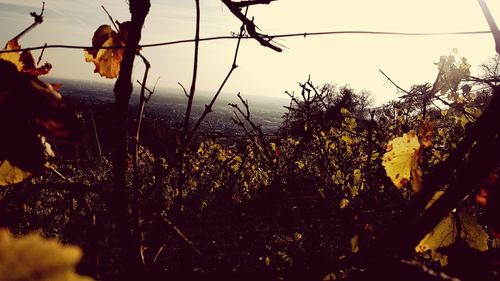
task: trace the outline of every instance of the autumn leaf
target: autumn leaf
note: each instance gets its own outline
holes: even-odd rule
[[[387,150],[382,159],[382,165],[384,166],[387,175],[398,189],[401,188],[411,180],[412,185],[412,189],[416,192],[420,190],[422,183],[422,172],[419,166],[420,148],[421,146],[414,131],[411,131],[407,134],[405,134],[401,137],[395,138],[388,143]]]
[[[22,162],[31,160],[21,160],[20,165],[16,164],[12,164],[11,161],[15,163],[19,163],[19,158],[13,157],[8,157],[12,160],[6,159],[0,160],[0,186],[6,186],[20,183],[21,182],[37,173],[39,173],[43,170],[49,166],[48,157],[56,157],[50,145],[46,140],[44,136],[39,136],[35,139],[29,142],[36,142],[32,145],[36,145],[37,141],[39,144],[38,148],[34,148],[41,151],[34,151],[33,156],[36,162],[27,164]],[[29,158],[29,155],[26,156]]]
[[[323,277],[323,281],[333,281],[337,280],[337,277],[335,273],[333,272],[331,273],[330,273],[326,275]]]
[[[9,160],[6,159],[0,162],[0,186],[5,186],[19,183],[32,176],[32,173],[29,172],[12,165],[9,161]]]
[[[427,234],[419,243],[415,248],[416,253],[424,253],[430,251],[431,258],[436,261],[439,261],[442,266],[447,265],[447,256],[440,253],[436,250],[441,247],[446,247],[450,245],[455,242],[455,234],[457,230],[452,215],[450,215],[445,218],[436,226],[434,230]]]
[[[16,52],[0,53],[0,59],[13,63],[16,67],[18,71],[27,73],[36,76],[43,75],[48,73],[52,67],[51,63],[46,63],[39,67],[36,66],[34,58],[30,51],[24,51],[20,52]],[[4,49],[5,50],[17,50],[21,48],[16,38],[8,41]]]
[[[440,190],[436,192],[435,193],[431,199],[430,199],[425,208],[425,210],[429,209],[444,193],[444,191]]]
[[[346,206],[347,208],[349,204],[349,200],[345,198],[343,199],[339,202],[339,207],[342,209],[346,208]]]
[[[488,241],[489,237],[487,233],[482,226],[478,224],[474,215],[471,206],[463,209],[459,212],[459,216],[462,224],[462,232],[461,237],[468,243],[469,247],[480,251],[484,251],[488,250]]]
[[[5,230],[0,230],[0,281],[25,280],[43,281],[47,280],[56,281],[90,281],[94,279],[77,274],[75,270],[77,264],[81,259],[82,253],[79,247],[64,245],[54,239],[47,239],[43,238],[38,234],[30,234],[17,238],[13,237],[9,231]]]
[[[352,253],[356,253],[359,252],[359,237],[358,235],[354,235],[350,240],[351,247],[351,251]]]
[[[120,70],[120,65],[123,58],[124,49],[122,48],[116,49],[108,47],[114,47],[125,46],[125,40],[128,33],[128,28],[129,22],[124,23],[119,25],[120,30],[119,33],[115,31],[108,25],[102,25],[96,30],[92,39],[92,47],[96,49],[87,49],[84,51],[84,55],[86,62],[93,62],[95,66],[94,72],[98,73],[102,76],[108,78],[114,78],[118,77]],[[105,49],[97,49],[103,47]]]
[[[471,248],[480,251],[484,251],[488,250],[488,235],[481,225],[478,224],[474,215],[471,207],[466,207],[458,211],[458,216],[451,213],[446,217],[436,226],[434,230],[427,234],[414,249],[418,253],[423,253],[430,251],[432,259],[440,262],[443,266],[447,264],[447,256],[440,252],[439,249],[445,248],[457,242],[455,238],[459,237],[463,241]],[[457,220],[459,220],[461,232],[457,235],[458,228],[457,225]]]
[[[8,61],[14,64],[18,70],[18,71],[22,71],[24,65],[21,60],[21,54],[18,52],[9,52],[5,53],[0,53],[0,59],[2,59],[6,61]],[[8,41],[4,49],[2,50],[16,50],[21,48],[22,47],[18,44],[17,40],[13,39],[13,40]]]

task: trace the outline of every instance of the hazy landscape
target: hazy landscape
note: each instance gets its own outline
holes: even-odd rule
[[[500,14],[500,1],[402,1],[386,0],[370,1],[180,0],[74,1],[0,0],[0,70],[0,281],[79,281],[176,280],[365,281],[499,281],[500,271],[500,33],[493,17]]]
[[[145,108],[145,122],[149,119],[158,120],[173,128],[181,128],[185,112],[187,98],[181,89],[157,88]],[[63,79],[46,79],[47,83],[62,83],[60,91],[63,96],[79,103],[96,106],[114,103],[113,84]],[[262,126],[264,133],[273,133],[280,127],[283,115],[287,110],[283,107],[289,105],[289,100],[285,93],[280,93],[281,98],[275,93],[269,97],[241,95],[244,99],[248,100],[253,121]],[[241,129],[230,119],[234,117],[233,110],[227,103],[241,103],[235,94],[222,93],[213,108],[214,110],[207,117],[200,128],[201,132],[217,132],[227,134],[234,134],[241,133]],[[196,121],[212,98],[213,93],[202,91],[198,91],[193,104],[193,111],[191,120]],[[136,85],[131,100],[131,110],[135,112],[138,106],[140,86]]]

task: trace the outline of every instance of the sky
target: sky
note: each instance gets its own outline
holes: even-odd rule
[[[227,94],[257,95],[265,97],[285,97],[284,91],[299,91],[299,83],[305,81],[310,74],[313,84],[335,83],[339,85],[347,84],[356,90],[366,90],[372,92],[376,105],[398,98],[395,87],[379,72],[380,68],[403,88],[409,89],[411,85],[434,81],[437,71],[435,64],[441,55],[448,55],[455,47],[472,65],[472,72],[476,73],[479,65],[494,55],[494,42],[491,34],[450,36],[383,36],[351,34],[314,37],[310,36],[275,40],[285,47],[284,52],[278,53],[261,46],[253,40],[244,40],[241,45],[236,69],[224,89]],[[261,5],[250,8],[249,13],[263,34],[273,34],[352,30],[410,32],[449,32],[490,30],[476,0],[422,0],[418,1],[400,0],[279,0],[267,5]],[[104,5],[115,20],[128,21],[130,17],[126,0],[45,0],[46,4],[44,22],[20,40],[22,47],[41,46],[45,44],[91,45],[92,33],[102,24],[110,24],[109,19],[100,6]],[[195,27],[195,2],[188,0],[151,0],[151,9],[143,29],[142,44],[163,42],[193,38]],[[158,86],[179,89],[178,81],[188,88],[191,83],[194,43],[182,44],[143,49],[142,52],[152,64],[149,80],[153,82],[160,76]],[[200,42],[198,82],[197,89],[215,93],[231,66],[236,40]],[[50,76],[56,77],[106,82],[104,78],[93,72],[94,64],[84,62],[83,50],[46,49],[43,59],[53,64]],[[5,43],[33,22],[28,12],[41,10],[42,0],[0,0],[0,45]],[[240,23],[219,0],[201,0],[201,37],[228,35],[238,32]],[[500,1],[488,0],[487,4],[496,20],[500,25]],[[141,62],[137,59],[134,68],[134,81],[141,78],[144,70]],[[39,52],[35,51],[33,56],[38,57]]]

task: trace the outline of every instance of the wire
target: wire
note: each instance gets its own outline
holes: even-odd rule
[[[376,35],[399,36],[446,36],[469,35],[491,34],[491,31],[472,31],[450,32],[431,32],[427,33],[421,32],[398,32],[376,31],[367,31],[348,30],[344,31],[337,31],[315,32],[293,33],[285,34],[267,35],[267,37],[272,39],[281,38],[299,37],[316,36],[341,35],[355,34],[362,35]],[[124,48],[124,46],[119,46],[97,47],[90,46],[68,45],[55,44],[53,45],[40,46],[9,50],[0,50],[0,54],[4,53],[34,50],[54,48],[77,49],[115,49]],[[180,40],[156,43],[143,44],[138,47],[142,48],[146,48],[182,44],[195,42],[195,39],[183,39],[185,40]],[[199,41],[233,40],[237,40],[239,36],[217,36],[213,37],[200,38]],[[251,36],[244,36],[240,39],[253,39]]]

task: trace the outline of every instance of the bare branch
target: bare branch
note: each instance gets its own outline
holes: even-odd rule
[[[398,85],[387,75],[380,69],[379,68],[379,72],[381,72],[388,80],[390,82],[399,90],[409,95],[410,93],[409,91],[405,90]]]
[[[267,35],[262,34],[257,32],[257,28],[252,20],[248,19],[248,17],[241,12],[241,6],[237,3],[243,3],[241,2],[233,2],[229,0],[221,0],[237,18],[244,24],[247,31],[250,36],[256,40],[262,45],[266,47],[270,48],[278,52],[282,52],[282,49],[272,44],[271,42],[273,38]]]
[[[274,1],[277,1],[275,0],[249,0],[245,1],[241,1],[237,2],[231,1],[233,5],[234,5],[241,8],[247,7],[252,5],[263,4],[269,4]]]
[[[499,83],[500,82],[500,78],[487,78],[485,79],[472,76],[468,76],[470,77],[465,81],[470,81],[478,83],[485,83],[491,87],[493,88],[495,87],[495,83]]]
[[[192,105],[194,97],[197,79],[198,62],[199,48],[200,21],[201,16],[200,13],[200,7],[199,0],[195,0],[196,8],[196,20],[195,39],[194,54],[193,69],[192,81],[188,97],[188,101],[186,109],[184,124],[182,132],[182,138],[183,146],[187,146],[187,138],[189,126],[189,122],[191,114]]]
[[[18,40],[24,35],[43,22],[43,15],[45,6],[45,2],[43,2],[42,7],[41,13],[39,14],[38,14],[35,12],[31,12],[30,15],[34,18],[34,22],[28,27],[17,35],[11,40]],[[20,50],[12,50],[15,51],[22,51]],[[43,48],[42,46],[40,49]]]
[[[240,28],[239,39],[236,46],[232,64],[231,67],[216,93],[209,104],[205,106],[205,110],[204,111],[195,124],[188,137],[187,142],[191,141],[192,138],[202,122],[211,111],[213,106],[217,100],[223,88],[232,74],[234,70],[238,67],[237,64],[237,60],[241,41],[244,31],[244,24]]]
[[[158,82],[160,78],[161,77],[158,77],[154,85],[152,90],[150,89],[138,80],[135,81],[140,85],[140,86],[144,88],[144,90],[148,92],[149,95],[147,96],[148,97],[144,96],[144,99],[146,103],[149,102],[149,101],[151,97],[155,92],[155,89]]]

